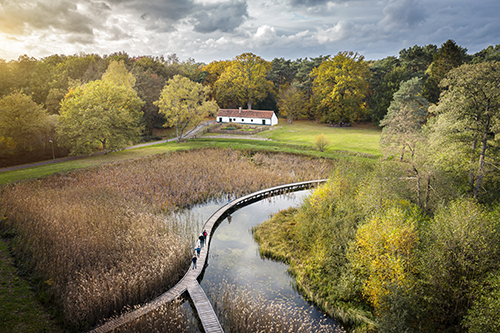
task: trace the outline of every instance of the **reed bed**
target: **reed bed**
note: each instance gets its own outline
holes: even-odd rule
[[[198,329],[198,321],[186,308],[182,306],[183,300],[177,297],[173,302],[165,304],[158,309],[147,314],[134,321],[119,327],[112,332],[117,333],[162,333],[166,332],[171,333],[199,333],[203,332]]]
[[[344,332],[339,327],[323,322],[315,322],[302,312],[292,307],[288,304],[284,302],[267,301],[259,296],[254,297],[249,289],[225,282],[223,282],[219,288],[211,288],[208,295],[212,303],[225,332],[230,333],[258,333],[262,332],[271,333],[308,333],[312,332],[321,333],[339,333]]]
[[[5,186],[0,191],[0,212],[3,218],[3,226],[15,230],[16,234],[13,250],[21,266],[42,281],[39,285],[63,314],[64,320],[72,330],[82,330],[93,326],[103,319],[120,312],[123,308],[144,302],[174,285],[189,267],[189,259],[198,226],[195,222],[178,222],[171,211],[227,195],[239,196],[268,187],[290,182],[327,177],[332,165],[329,161],[282,154],[267,154],[218,149],[207,149],[169,154],[107,165],[94,169],[82,170],[67,174],[50,176],[45,179]]]

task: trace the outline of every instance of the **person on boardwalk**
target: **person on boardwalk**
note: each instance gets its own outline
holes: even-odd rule
[[[197,256],[195,255],[193,255],[192,259],[193,265],[193,269],[196,269]]]
[[[207,236],[207,234],[206,229],[205,231],[204,229],[202,234],[204,237],[205,239]]]
[[[205,236],[202,234],[199,236],[200,246],[203,247],[205,239]]]
[[[199,257],[201,252],[201,248],[199,244],[195,250],[198,257]]]

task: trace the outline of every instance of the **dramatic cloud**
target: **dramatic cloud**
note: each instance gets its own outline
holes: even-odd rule
[[[247,7],[247,3],[242,1],[232,1],[228,3],[219,3],[206,6],[193,15],[194,19],[194,31],[202,33],[208,33],[216,31],[227,32],[231,32],[244,23],[248,16]]]
[[[270,60],[275,57],[291,58],[315,57],[321,54],[335,54],[341,51],[357,51],[370,60],[398,54],[399,50],[415,45],[435,44],[439,46],[451,38],[474,53],[490,45],[500,44],[500,21],[497,16],[500,11],[500,1],[487,0],[290,0],[0,0],[0,58],[11,59],[23,54],[40,57],[56,53],[68,54],[81,52],[107,54],[123,50],[132,55],[163,55],[175,53],[182,59],[192,57],[199,61],[208,62],[221,59],[230,59],[244,52],[252,52]]]

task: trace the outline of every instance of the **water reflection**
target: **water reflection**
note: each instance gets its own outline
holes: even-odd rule
[[[260,295],[271,301],[284,302],[298,310],[308,314],[310,318],[325,323],[325,317],[317,308],[303,299],[293,287],[294,282],[287,272],[288,265],[282,263],[260,258],[257,243],[252,239],[251,228],[263,222],[279,211],[294,206],[299,206],[305,197],[311,193],[308,189],[260,201],[239,209],[222,221],[212,236],[209,255],[208,264],[200,285],[208,292],[210,288],[216,287],[224,280],[231,284],[244,287],[249,290],[255,295]],[[221,206],[227,202],[212,202],[208,204],[192,208],[191,213],[205,221]],[[326,322],[335,325],[331,318],[327,318]]]

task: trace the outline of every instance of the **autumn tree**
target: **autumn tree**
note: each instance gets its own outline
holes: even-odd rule
[[[305,117],[307,111],[306,107],[307,102],[305,94],[294,85],[292,87],[282,90],[279,95],[278,100],[278,107],[280,116],[285,116],[287,119],[287,123],[291,124],[293,120]]]
[[[233,63],[229,60],[222,60],[220,61],[213,61],[209,64],[203,67],[202,70],[207,73],[205,76],[205,84],[210,87],[210,98],[215,100],[216,96],[216,89],[215,85],[224,71]]]
[[[416,252],[419,238],[417,230],[418,220],[418,210],[407,203],[401,206],[393,204],[388,208],[374,215],[358,228],[355,241],[352,245],[348,257],[363,281],[363,294],[373,306],[377,315],[381,316],[388,311],[388,305],[385,301],[388,295],[396,288],[409,292],[414,288],[416,281],[416,275],[417,257]]]
[[[368,91],[368,81],[370,74],[368,67],[364,60],[363,56],[353,52],[339,52],[336,56],[325,61],[318,67],[314,69],[311,74],[314,78],[313,85],[314,97],[317,105],[318,117],[322,122],[355,122],[360,121],[366,116],[366,107],[365,102]]]
[[[51,124],[50,117],[43,108],[42,106],[34,102],[31,97],[20,92],[16,91],[0,99],[0,157],[10,155],[31,152],[43,146],[44,142],[41,142],[41,138],[51,130]]]
[[[110,81],[96,80],[71,90],[61,104],[60,116],[58,118],[59,125],[57,129],[59,141],[71,149],[71,155],[84,154],[91,154],[101,148],[106,152],[122,149],[132,141],[136,141],[140,135],[142,129],[140,125],[142,117],[141,107],[143,103],[133,89],[128,88],[124,85],[117,85]]]
[[[447,164],[453,159],[456,165],[464,165],[468,170],[468,177],[469,191],[477,198],[482,190],[487,195],[488,189],[483,180],[489,173],[498,175],[498,167],[500,160],[498,138],[500,134],[500,62],[493,61],[470,65],[466,64],[450,71],[447,76],[442,82],[441,86],[445,89],[441,96],[439,105],[431,110],[438,117],[432,128],[432,141],[436,146],[442,153]],[[494,186],[490,195],[498,191]]]
[[[133,74],[136,79],[135,88],[139,97],[145,103],[142,107],[145,128],[144,129],[144,134],[152,137],[154,128],[161,128],[165,121],[164,115],[160,114],[158,106],[154,104],[159,98],[162,90],[165,84],[165,80],[150,70],[144,71],[142,67],[135,67],[133,70]]]
[[[161,92],[160,99],[155,103],[159,108],[159,112],[165,115],[166,120],[165,127],[175,127],[178,141],[182,139],[186,129],[190,126],[197,126],[199,122],[211,114],[217,113],[218,107],[214,101],[206,101],[209,93],[209,88],[176,74],[171,80],[169,80]]]
[[[110,82],[116,85],[125,87],[128,89],[134,88],[136,80],[134,76],[127,70],[123,61],[118,62],[116,61],[111,61],[106,71],[102,76],[102,80],[106,82]]]
[[[248,109],[252,109],[252,104],[260,101],[266,98],[273,89],[273,85],[271,81],[267,80],[267,75],[271,68],[271,64],[260,57],[250,53],[245,53],[236,57],[230,66],[224,70],[220,77],[215,84],[216,90],[217,101],[224,105],[232,105],[234,106],[246,104]]]

